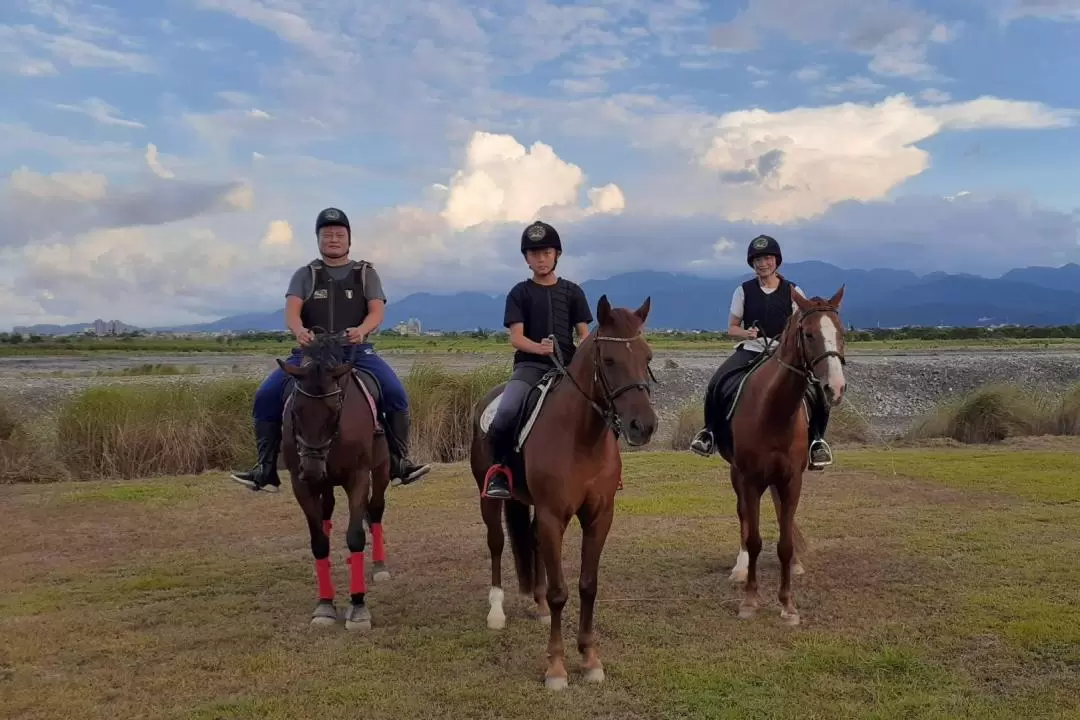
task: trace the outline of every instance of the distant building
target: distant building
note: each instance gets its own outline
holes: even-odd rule
[[[418,336],[422,334],[422,328],[420,320],[417,318],[410,318],[404,322],[400,322],[394,327],[394,331],[400,335],[407,336]]]

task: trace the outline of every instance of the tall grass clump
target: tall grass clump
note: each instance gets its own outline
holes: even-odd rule
[[[57,423],[57,436],[60,456],[73,475],[81,479],[143,477],[178,474],[195,474],[209,470],[249,465],[254,462],[254,446],[251,422],[251,402],[257,383],[249,380],[231,379],[220,381],[188,384],[116,386],[92,388],[71,399],[61,408]]]
[[[675,425],[669,440],[669,445],[672,450],[681,451],[689,449],[691,441],[696,434],[704,426],[704,414],[702,402],[693,402],[681,408],[676,418]]]
[[[1054,404],[1045,396],[1008,384],[991,384],[982,387],[967,395],[945,401],[928,415],[916,422],[908,432],[908,439],[950,438],[962,443],[973,444],[997,443],[1009,437],[1042,434],[1053,429],[1051,419],[1055,414]]]
[[[509,364],[495,363],[464,373],[449,372],[434,364],[416,363],[404,381],[409,398],[412,422],[411,433],[411,453],[416,461],[435,462],[456,462],[467,458],[471,441],[474,407],[492,387],[509,379],[511,372]]]
[[[1080,384],[1075,384],[1063,392],[1053,407],[1051,416],[1048,418],[1049,432],[1059,435],[1080,435]]]
[[[55,459],[55,455],[47,451],[46,439],[39,433],[35,434],[32,428],[41,428],[40,422],[33,425],[22,422],[15,407],[10,403],[0,400],[0,484],[64,480],[68,477],[67,469]]]

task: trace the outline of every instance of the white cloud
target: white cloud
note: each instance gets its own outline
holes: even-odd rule
[[[269,225],[267,231],[262,240],[263,247],[284,246],[290,246],[293,242],[294,236],[291,224],[285,220],[273,220]]]
[[[68,173],[61,172],[46,176],[31,171],[24,165],[10,175],[7,191],[42,199],[85,201],[103,200],[107,193],[108,181],[105,175],[90,172]]]
[[[1009,22],[1028,17],[1054,21],[1075,22],[1080,22],[1080,0],[1006,0],[1001,12],[1001,16],[1004,21]]]
[[[481,132],[475,132],[466,149],[464,167],[453,175],[448,186],[445,209],[441,213],[453,230],[463,230],[486,223],[531,222],[542,212],[556,213],[566,217],[580,216],[579,195],[586,178],[581,168],[558,157],[551,146],[536,141],[528,150],[512,136]],[[626,204],[620,190],[614,184],[596,190],[601,204],[594,205],[596,212],[608,212],[608,207],[620,209]]]
[[[152,143],[148,143],[146,149],[145,158],[147,165],[156,176],[166,179],[175,178],[175,174],[163,166],[159,159],[157,147]]]
[[[884,84],[878,83],[867,77],[856,75],[848,78],[843,81],[826,85],[823,91],[829,95],[842,95],[854,93],[866,94],[876,92],[885,88]]]
[[[118,110],[99,98],[91,97],[77,105],[65,104],[56,104],[56,109],[83,114],[101,124],[131,128],[142,129],[147,126],[139,122],[124,119],[117,116]]]

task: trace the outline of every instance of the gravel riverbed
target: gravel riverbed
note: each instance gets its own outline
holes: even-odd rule
[[[964,351],[865,353],[849,350],[847,359],[848,401],[886,437],[904,429],[913,418],[927,411],[944,398],[969,391],[988,382],[1009,382],[1040,390],[1058,390],[1080,380],[1080,351]],[[33,357],[0,358],[0,391],[5,399],[45,412],[73,393],[102,384],[199,382],[228,376],[261,379],[274,368],[274,357],[266,355],[183,354],[151,356]],[[667,425],[686,404],[699,401],[710,377],[723,358],[723,354],[688,351],[656,351],[653,366],[660,384],[654,394],[663,424]],[[403,377],[417,361],[437,363],[452,371],[464,371],[488,363],[508,360],[497,356],[464,353],[420,354],[387,352],[383,356]],[[197,366],[197,374],[168,376],[94,376],[99,372],[109,372],[150,363]]]

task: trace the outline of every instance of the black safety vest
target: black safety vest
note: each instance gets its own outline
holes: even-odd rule
[[[756,321],[760,334],[773,338],[781,334],[792,312],[792,295],[794,284],[782,277],[778,288],[768,295],[762,290],[757,279],[753,278],[742,284],[744,295],[744,310],[741,325],[747,329]]]
[[[307,328],[321,327],[332,333],[359,326],[368,315],[368,303],[365,296],[366,272],[371,263],[364,261],[353,261],[353,271],[343,281],[333,281],[321,260],[316,259],[308,265],[312,274],[312,292],[304,301],[300,312],[303,325]]]

